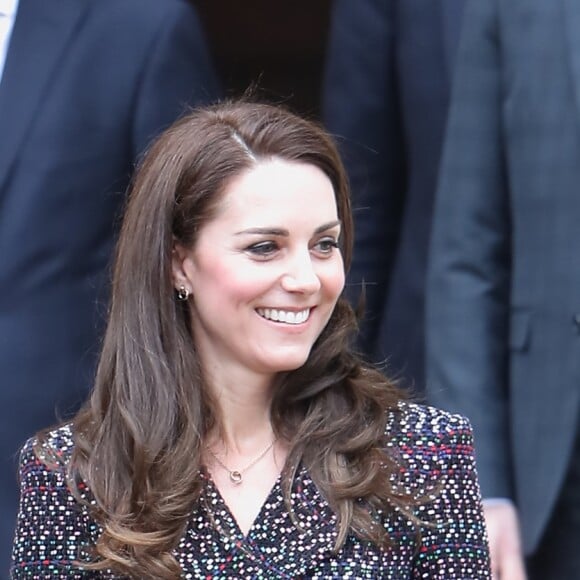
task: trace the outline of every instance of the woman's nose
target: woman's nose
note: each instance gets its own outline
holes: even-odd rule
[[[312,258],[308,251],[307,255],[301,255],[294,258],[289,264],[287,270],[282,277],[282,287],[289,292],[314,293],[318,291],[321,285],[320,280],[315,270]]]

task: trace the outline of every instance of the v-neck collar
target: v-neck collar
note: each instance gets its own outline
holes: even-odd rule
[[[207,473],[202,473],[205,496],[200,500],[184,538],[175,555],[192,553],[191,557],[184,556],[185,568],[204,566],[195,572],[203,577],[226,578],[220,574],[238,572],[264,574],[255,577],[295,578],[303,576],[323,562],[334,557],[333,549],[337,536],[337,518],[324,497],[310,477],[306,468],[301,464],[293,481],[290,500],[291,515],[284,501],[282,486],[282,475],[278,477],[247,534],[244,536],[217,487]]]
[[[252,534],[255,526],[259,526],[262,521],[267,518],[269,514],[283,507],[283,495],[281,487],[282,473],[278,475],[266,497],[249,529],[247,534],[243,533],[233,513],[213,479],[207,470],[203,470],[201,473],[205,486],[205,496],[200,500],[205,503],[205,507],[210,517],[215,517],[216,512],[223,514],[224,526],[221,532],[226,534],[234,541],[251,542]]]

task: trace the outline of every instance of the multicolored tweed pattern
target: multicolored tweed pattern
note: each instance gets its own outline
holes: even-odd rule
[[[472,433],[467,419],[431,408],[413,404],[402,404],[400,413],[392,414],[388,428],[388,449],[402,462],[396,485],[404,492],[425,498],[415,510],[415,516],[421,521],[419,539],[416,526],[398,510],[382,518],[393,542],[392,548],[383,551],[351,535],[338,553],[332,551],[337,532],[335,516],[303,466],[293,483],[292,510],[300,525],[295,525],[283,501],[280,479],[274,486],[247,536],[243,535],[215,486],[207,476],[204,498],[193,512],[185,533],[174,552],[183,570],[182,579],[243,579],[409,579],[491,579],[488,550],[474,460]],[[21,460],[21,501],[13,553],[12,579],[59,579],[120,578],[109,572],[80,570],[73,562],[82,555],[83,547],[94,543],[101,530],[91,518],[87,508],[76,501],[68,489],[62,471],[48,468],[35,454],[33,439],[23,448]],[[70,428],[66,426],[52,432],[49,445],[65,458],[69,456],[73,445]]]

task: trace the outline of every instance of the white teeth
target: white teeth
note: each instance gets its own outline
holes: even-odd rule
[[[298,312],[275,309],[264,308],[260,308],[256,310],[260,316],[267,319],[288,324],[300,324],[306,321],[309,317],[310,309],[306,309]]]

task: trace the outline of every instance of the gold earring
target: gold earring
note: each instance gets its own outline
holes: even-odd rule
[[[188,300],[190,295],[190,291],[183,285],[182,284],[177,291],[177,299],[184,302]]]

